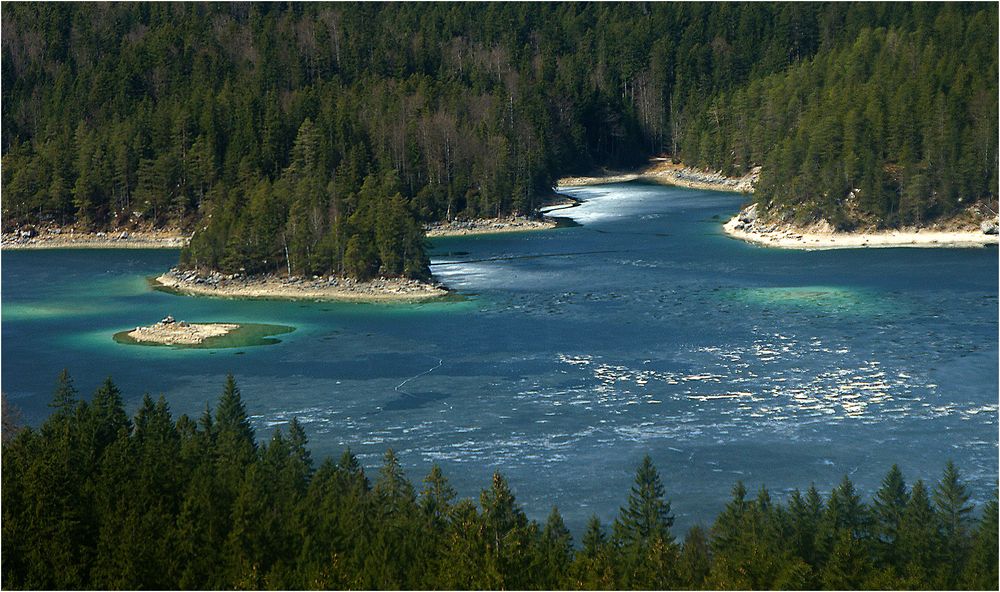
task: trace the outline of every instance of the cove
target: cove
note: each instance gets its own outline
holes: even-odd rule
[[[868,497],[892,463],[898,463],[909,481],[937,479],[947,458],[955,461],[979,499],[992,494],[997,477],[998,297],[997,249],[896,249],[787,252],[748,245],[722,235],[720,224],[739,209],[739,195],[631,183],[566,190],[584,203],[559,213],[580,224],[548,231],[433,240],[433,274],[463,297],[452,301],[389,305],[227,300],[175,296],[150,289],[145,279],[176,264],[177,251],[23,251],[2,253],[2,390],[33,425],[45,418],[56,374],[66,366],[86,396],[110,373],[134,410],[145,392],[166,395],[173,413],[196,416],[219,396],[227,372],[236,376],[259,438],[297,416],[307,430],[314,459],[339,454],[348,444],[371,473],[387,447],[393,447],[415,483],[437,462],[462,496],[478,496],[494,469],[504,472],[529,515],[542,520],[555,504],[576,534],[595,512],[606,524],[616,514],[643,454],[649,453],[659,469],[676,516],[675,533],[720,511],[735,480],[742,479],[751,492],[765,484],[775,497],[813,482],[826,494],[846,473]],[[110,335],[167,316],[296,327],[267,348],[187,349],[119,345]]]

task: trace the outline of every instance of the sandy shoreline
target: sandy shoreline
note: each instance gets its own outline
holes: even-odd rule
[[[755,206],[749,206],[723,225],[724,232],[731,237],[767,247],[810,250],[860,248],[920,247],[927,248],[941,247],[964,248],[997,245],[999,241],[997,234],[988,234],[978,229],[903,228],[896,230],[865,232],[834,232],[828,224],[820,223],[804,228],[800,228],[785,224],[763,223],[756,220]]]
[[[748,193],[753,193],[755,184],[759,175],[760,167],[756,167],[743,177],[727,177],[718,172],[704,171],[681,164],[675,164],[666,159],[654,159],[650,165],[639,171],[629,172],[608,171],[604,174],[595,176],[567,177],[558,180],[557,187],[583,186],[627,182],[637,180],[694,189]]]
[[[827,224],[821,223],[801,228],[787,224],[765,223],[757,220],[755,206],[751,204],[723,225],[724,232],[730,237],[759,245],[778,248],[811,250],[818,249],[916,247],[952,247],[956,248],[979,247],[998,244],[998,235],[987,233],[973,225],[962,227],[935,226],[922,228],[903,228],[895,230],[856,232],[836,232]],[[705,172],[661,159],[641,171],[633,172],[610,172],[605,175],[590,177],[568,177],[559,180],[559,187],[618,183],[638,180],[697,189],[752,193],[761,168],[756,167],[744,177],[730,178],[717,173]]]
[[[507,218],[479,219],[430,224],[426,229],[426,236],[429,238],[494,234],[540,230],[546,230],[556,227],[556,222],[549,220],[540,220],[521,217]]]
[[[10,233],[2,235],[2,250],[58,249],[62,248],[73,249],[180,249],[187,245],[190,236],[168,231],[103,232],[93,233],[43,232],[34,237],[21,236],[16,233]]]
[[[178,294],[239,299],[247,298],[254,299],[320,300],[359,302],[411,302],[429,300],[447,295],[448,291],[442,287],[419,281],[396,278],[381,278],[365,282],[342,278],[327,277],[310,279],[296,278],[227,276],[217,273],[205,276],[173,269],[152,280],[159,287]]]
[[[176,322],[170,317],[150,326],[137,327],[126,335],[141,344],[181,345],[198,345],[211,338],[224,336],[240,328],[240,325],[231,323],[187,323],[183,321]]]

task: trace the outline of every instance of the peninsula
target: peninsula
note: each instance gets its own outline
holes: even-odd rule
[[[722,226],[729,236],[763,246],[794,249],[886,248],[891,247],[981,247],[998,244],[997,224],[996,220],[984,219],[977,212],[967,211],[960,215],[922,227],[903,227],[896,229],[870,229],[851,232],[836,231],[825,219],[802,227],[788,223],[763,220],[758,216],[756,204],[751,204]]]
[[[67,248],[78,249],[179,249],[185,247],[190,239],[190,235],[174,230],[119,230],[103,232],[78,232],[72,228],[52,227],[39,230],[32,228],[2,234],[2,250],[57,249]]]

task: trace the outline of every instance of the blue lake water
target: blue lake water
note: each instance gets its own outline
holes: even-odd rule
[[[438,462],[463,496],[476,496],[496,468],[505,473],[529,515],[542,520],[555,503],[578,534],[590,513],[610,521],[626,498],[636,464],[649,452],[659,469],[677,517],[676,531],[711,519],[722,507],[735,480],[742,479],[751,491],[765,484],[775,495],[814,482],[825,493],[846,473],[869,495],[892,463],[898,463],[909,480],[938,478],[947,458],[956,461],[980,501],[993,494],[998,474],[998,258],[996,249],[892,249],[797,252],[754,247],[723,236],[720,223],[739,209],[740,196],[637,184],[568,189],[583,205],[562,211],[581,225],[542,232],[434,240],[431,271],[466,300],[409,305],[365,305],[309,302],[239,301],[184,297],[151,290],[145,280],[176,263],[177,251],[75,250],[3,252],[2,257],[2,389],[33,425],[43,420],[56,374],[66,366],[87,395],[110,373],[134,410],[145,391],[166,395],[175,414],[198,414],[218,397],[226,373],[235,373],[260,438],[297,416],[307,429],[315,459],[351,447],[373,472],[387,447],[394,447],[415,484]],[[194,322],[233,321],[294,326],[278,345],[216,350],[186,350],[118,344],[112,334],[168,315]]]

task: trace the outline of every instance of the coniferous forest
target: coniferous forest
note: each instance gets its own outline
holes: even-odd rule
[[[803,223],[824,218],[839,228],[923,224],[997,198],[997,5],[952,3],[603,3],[291,4],[265,3],[12,3],[3,7],[3,229],[29,224],[75,225],[82,230],[167,226],[195,232],[180,261],[188,267],[263,273],[428,276],[422,225],[433,220],[534,213],[559,176],[604,167],[634,167],[656,153],[735,176],[761,165],[756,201],[770,214]]]
[[[648,456],[641,462],[617,516],[608,525],[593,516],[580,540],[574,540],[555,507],[543,524],[527,518],[507,481],[498,472],[476,500],[459,498],[437,465],[416,485],[406,477],[393,450],[387,450],[381,467],[371,477],[347,449],[339,460],[311,458],[305,431],[295,420],[258,443],[234,379],[230,376],[215,407],[195,419],[183,415],[175,421],[165,400],[145,397],[134,418],[128,418],[118,389],[109,378],[88,401],[82,400],[65,370],[56,383],[51,415],[39,429],[24,428],[3,443],[2,534],[2,584],[5,589],[347,589],[997,589],[998,511],[996,492],[982,508],[974,508],[957,468],[948,462],[938,482],[908,484],[898,467],[891,467],[869,502],[862,499],[847,476],[825,497],[813,487],[775,501],[764,487],[754,493],[738,482],[726,507],[706,527],[693,527],[681,538],[671,530],[670,479],[662,479]]]

